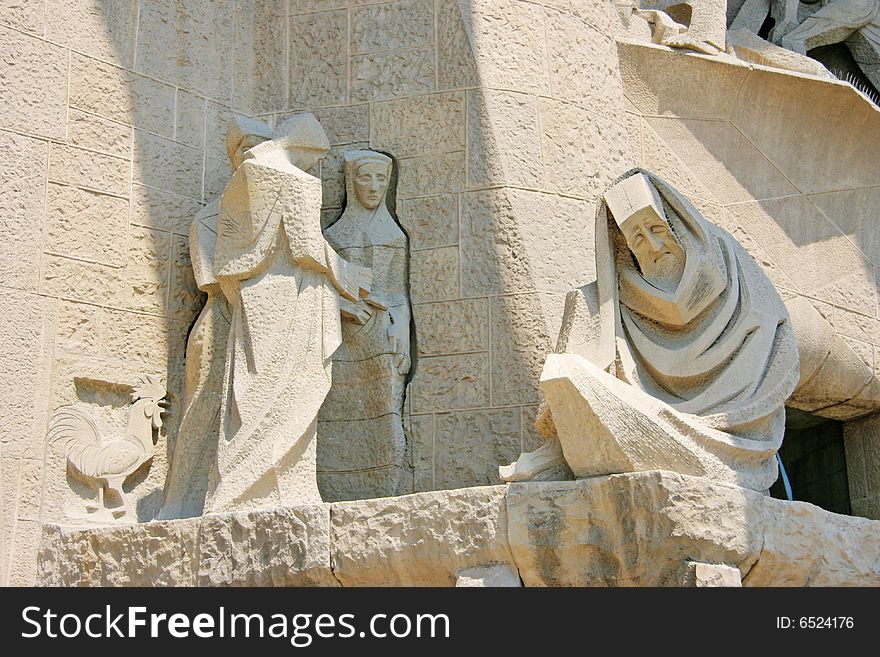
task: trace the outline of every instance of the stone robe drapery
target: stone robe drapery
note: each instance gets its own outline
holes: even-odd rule
[[[320,231],[321,182],[279,157],[248,160],[238,168],[222,197],[215,259],[216,277],[233,310],[226,359],[220,433],[216,461],[210,482],[206,510],[211,512],[295,503],[320,502],[315,476],[315,429],[317,413],[330,386],[329,360],[340,343],[339,294],[356,301],[359,289],[369,289],[369,271],[344,262],[325,241]]]
[[[669,294],[651,285],[639,273],[636,261],[604,203],[599,208],[596,223],[596,282],[569,294],[557,352],[582,356],[587,364],[550,355],[541,381],[567,461],[577,476],[615,472],[615,462],[648,463],[657,468],[708,476],[758,490],[767,490],[778,474],[775,457],[784,433],[784,403],[798,381],[798,352],[786,308],[769,279],[736,240],[704,219],[685,197],[654,175],[642,170],[660,194],[667,220],[686,253],[686,266],[676,290]],[[588,408],[587,417],[563,414],[563,396],[571,403],[572,384]],[[593,453],[584,459],[574,453],[572,434],[580,431]],[[590,444],[589,433],[599,436],[595,445]]]

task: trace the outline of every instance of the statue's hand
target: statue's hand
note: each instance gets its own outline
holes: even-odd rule
[[[394,355],[394,359],[393,364],[399,375],[406,375],[409,371],[411,366],[409,326],[398,320],[396,322],[394,317],[389,311],[389,317],[390,323],[387,330],[390,350]]]

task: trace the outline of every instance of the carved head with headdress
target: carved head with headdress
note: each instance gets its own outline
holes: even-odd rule
[[[365,150],[353,150],[345,153],[344,164],[346,184],[349,201],[356,198],[359,204],[369,210],[374,210],[384,203],[391,176],[392,164],[392,159],[388,156],[375,151]]]

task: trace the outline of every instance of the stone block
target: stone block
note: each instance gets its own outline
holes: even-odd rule
[[[371,109],[372,138],[370,147],[389,153],[398,158],[403,157],[464,150],[465,146],[465,94],[461,92],[443,94],[433,94],[372,104]]]
[[[426,356],[481,351],[487,351],[489,347],[489,304],[488,299],[467,299],[454,301],[419,304],[413,307],[419,356]]]
[[[497,297],[492,298],[490,326],[491,336],[492,385],[491,398],[494,405],[528,404],[541,402],[538,383],[546,355],[552,351],[554,340],[547,329],[544,319],[544,312],[539,293]]]
[[[347,104],[347,11],[333,11],[302,15],[291,16],[289,34],[289,79],[290,91],[289,106],[294,107],[317,107]]]
[[[456,587],[521,587],[522,583],[515,569],[508,565],[494,565],[469,568],[457,572]]]
[[[620,78],[617,47],[607,32],[602,33],[587,25],[577,16],[555,11],[547,11],[547,32],[549,48],[551,91],[554,98],[573,102],[597,115],[607,112],[610,106],[618,110],[623,94],[623,90]]]
[[[545,443],[545,439],[538,431],[535,425],[538,416],[539,406],[535,405],[521,407],[521,424],[522,452],[530,452],[540,447]]]
[[[618,20],[616,6],[610,5],[602,0],[570,0],[570,5],[571,11],[589,25],[602,34],[611,35]],[[565,0],[554,0],[553,5],[559,5]]]
[[[207,159],[226,163],[227,172],[231,177],[231,168],[229,164],[226,146],[226,139],[229,127],[235,119],[246,115],[227,106],[208,100],[206,104],[206,135],[205,151]]]
[[[44,250],[49,253],[78,258],[116,267],[125,265],[125,244],[128,227],[129,202],[125,199],[52,183],[47,186],[46,219]]]
[[[97,355],[100,348],[100,331],[102,324],[102,309],[94,306],[81,303],[61,302],[59,306],[58,318],[56,328],[56,347],[61,351],[79,354]]]
[[[235,36],[233,86],[233,105],[240,108],[247,108],[256,113],[277,111],[287,107],[289,96],[287,74],[287,0],[249,0],[235,3]]]
[[[113,267],[61,257],[46,255],[43,261],[42,277],[40,292],[53,297],[102,305],[116,305],[120,303],[124,282],[124,269],[120,267]]]
[[[53,143],[50,148],[48,177],[50,181],[63,183],[128,198],[131,176],[131,164],[129,160]]]
[[[151,77],[172,83],[225,103],[230,102],[232,86],[232,54],[234,39],[233,3],[206,3],[201,0],[157,0],[140,6],[137,24],[137,44],[135,70]]]
[[[330,569],[330,505],[316,505],[284,508],[246,513],[213,514],[200,519],[198,530],[198,566],[194,582],[199,586],[339,586]]]
[[[855,312],[876,315],[877,311],[876,298],[876,288],[873,269],[855,248],[851,248],[846,255],[848,261],[854,263],[849,271],[832,282],[818,289],[814,293],[817,298]]]
[[[132,66],[133,28],[136,20],[137,8],[134,3],[122,2],[103,2],[99,0],[46,0],[46,39],[77,50],[82,53],[129,68]]]
[[[853,240],[874,265],[880,263],[880,238],[874,224],[874,210],[880,202],[880,187],[871,187],[862,189],[846,190],[810,195],[809,200],[819,208],[826,217],[841,229],[843,233]]]
[[[436,427],[434,451],[434,485],[436,489],[447,489],[496,484],[500,483],[498,467],[516,460],[521,451],[519,408],[469,411],[435,414]]]
[[[672,151],[651,126],[646,119],[642,117],[640,124],[642,163],[654,173],[678,189],[691,200],[702,199],[710,201],[717,201],[712,193],[697,177],[677,154]]]
[[[434,421],[434,415],[417,415],[409,417],[405,425],[412,454],[414,481],[414,492],[423,492],[433,490],[434,486],[433,479],[434,437],[435,426]]]
[[[45,9],[45,0],[0,0],[0,24],[6,25],[21,30],[35,33],[41,37],[44,31]],[[6,572],[5,568],[2,572]]]
[[[351,9],[350,16],[351,28],[350,51],[352,55],[382,51],[431,46],[434,40],[434,0],[405,0],[398,2],[392,2],[355,7]]]
[[[461,151],[436,155],[430,155],[403,159],[398,162],[399,168],[399,175],[397,191],[398,199],[404,199],[458,192],[462,191],[465,187],[465,152]]]
[[[412,405],[413,413],[485,407],[489,405],[489,365],[487,352],[474,354],[420,358],[416,375],[411,385]]]
[[[475,44],[474,53],[482,85],[492,88],[512,90],[541,95],[550,95],[550,86],[544,22],[544,9],[540,5],[512,0],[466,0],[459,3],[463,17],[470,23],[471,36],[470,43]]]
[[[458,243],[459,235],[458,208],[458,200],[456,196],[447,194],[438,196],[414,199],[401,199],[397,205],[397,217],[408,235],[411,250],[416,250],[453,245]]]
[[[352,56],[350,61],[351,73],[351,101],[355,103],[417,95],[435,91],[435,60],[434,48],[423,48],[386,51]]]
[[[370,138],[370,105],[364,105],[318,109],[313,112],[327,135],[331,145],[353,144],[358,142],[367,143]],[[283,121],[280,116],[276,125]]]
[[[461,200],[461,230],[462,294],[467,297],[489,294],[518,293],[535,290],[556,290],[563,293],[573,286],[585,284],[595,276],[593,249],[594,206],[586,201],[514,189],[501,189],[466,193]]]
[[[130,222],[134,224],[150,228],[156,228],[183,234],[187,234],[194,215],[202,206],[201,202],[197,199],[181,196],[150,187],[134,184],[131,191]]]
[[[466,25],[465,18],[470,23],[470,16],[463,16],[458,2],[440,2],[436,4],[437,44],[437,69],[439,90],[478,87],[480,80],[471,42]]]
[[[520,483],[510,485],[507,499],[510,546],[525,586],[637,586],[680,585],[683,566],[688,561],[733,565],[746,574],[759,556],[765,524],[760,493],[712,482],[707,479],[656,471],[592,478],[572,482]]]
[[[40,546],[41,526],[39,522],[20,519],[15,522],[14,542],[12,556],[12,565],[10,569],[8,582],[9,586],[26,587],[32,587],[36,585],[38,576],[37,557]]]
[[[393,586],[397,585],[452,586],[459,571],[470,567],[512,562],[506,532],[505,487],[497,486],[462,490],[421,493],[400,497],[331,504],[331,550],[334,573],[344,586]]]
[[[620,72],[626,97],[638,112],[646,115],[676,117],[682,119],[704,119],[727,120],[738,97],[739,91],[749,72],[750,68],[708,57],[688,57],[683,61],[679,52],[629,43],[617,43],[620,62]],[[693,102],[696,97],[700,97],[700,102]]]
[[[0,65],[0,95],[3,99],[0,109],[0,123],[6,128],[52,139],[64,140],[66,123],[66,99],[68,52],[64,49],[37,38],[0,26],[0,52],[5,53]]]
[[[175,90],[173,86],[136,74],[72,51],[70,60],[69,105],[120,123],[132,125],[169,138],[173,135],[175,116],[174,108]]]
[[[123,300],[124,307],[128,309],[156,314],[165,315],[169,287],[171,235],[167,233],[133,226],[130,233],[126,272],[126,283]]]
[[[175,141],[196,148],[201,148],[205,142],[205,122],[206,100],[202,97],[181,89],[177,89],[176,108],[176,118],[174,136]]]
[[[459,254],[457,246],[453,246],[418,251],[411,254],[410,269],[410,291],[411,299],[413,304],[435,301],[454,299],[459,296]]]
[[[575,197],[591,199],[596,197],[606,189],[620,173],[632,167],[634,160],[622,111],[610,106],[601,114],[591,112],[571,103],[542,98],[539,103],[539,120],[542,132],[541,139],[546,188]]]
[[[46,170],[48,155],[48,146],[45,142],[7,132],[0,132],[0,151],[6,154],[6,165],[0,173],[0,261],[5,272],[5,283],[11,287],[35,291],[39,281],[39,268],[42,234],[43,208],[46,185]]]
[[[742,576],[738,568],[720,564],[710,564],[695,562],[688,563],[687,582],[685,585],[699,588],[720,587],[742,587]]]
[[[19,493],[18,498],[17,519],[39,522],[43,471],[43,463],[42,459],[22,458],[20,466],[20,472],[18,482]]]
[[[472,189],[501,184],[540,189],[544,187],[541,141],[538,124],[537,99],[525,94],[483,90],[468,92],[468,140],[469,148],[468,171],[468,188]]]
[[[205,163],[203,198],[207,201],[217,198],[222,194],[230,178],[230,170],[229,163],[227,158],[217,159],[206,158]]]
[[[106,314],[106,322],[102,336],[102,357],[124,362],[141,364],[163,369],[168,367],[168,353],[184,354],[185,338],[188,327],[159,317],[153,317],[128,311],[108,310]]]
[[[202,178],[203,156],[202,151],[136,129],[134,139],[133,168],[134,182],[195,199],[202,199]]]
[[[131,157],[131,143],[132,131],[130,127],[73,109],[68,113],[68,142],[72,145],[86,149],[99,151],[119,157],[127,158]]]
[[[762,506],[763,515],[763,541],[758,561],[743,580],[744,586],[876,586],[880,583],[880,535],[876,521],[833,514],[811,504],[764,498]]]
[[[172,241],[170,281],[170,291],[168,299],[167,315],[177,319],[186,325],[190,325],[196,318],[205,304],[206,295],[198,289],[193,272],[191,263],[188,238],[180,235],[174,235]]]

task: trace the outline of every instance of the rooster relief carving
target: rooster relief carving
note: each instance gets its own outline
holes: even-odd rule
[[[105,437],[101,435],[92,419],[84,412],[73,406],[60,407],[53,415],[47,437],[49,444],[62,449],[68,463],[78,472],[98,484],[98,504],[86,504],[86,510],[97,515],[124,521],[137,522],[137,516],[122,487],[125,479],[154,455],[154,432],[162,427],[161,415],[167,407],[165,387],[155,378],[146,376],[132,387],[131,398],[133,403],[130,409],[127,432],[122,436]],[[105,495],[110,491],[121,499],[122,506],[111,509],[106,506]]]

